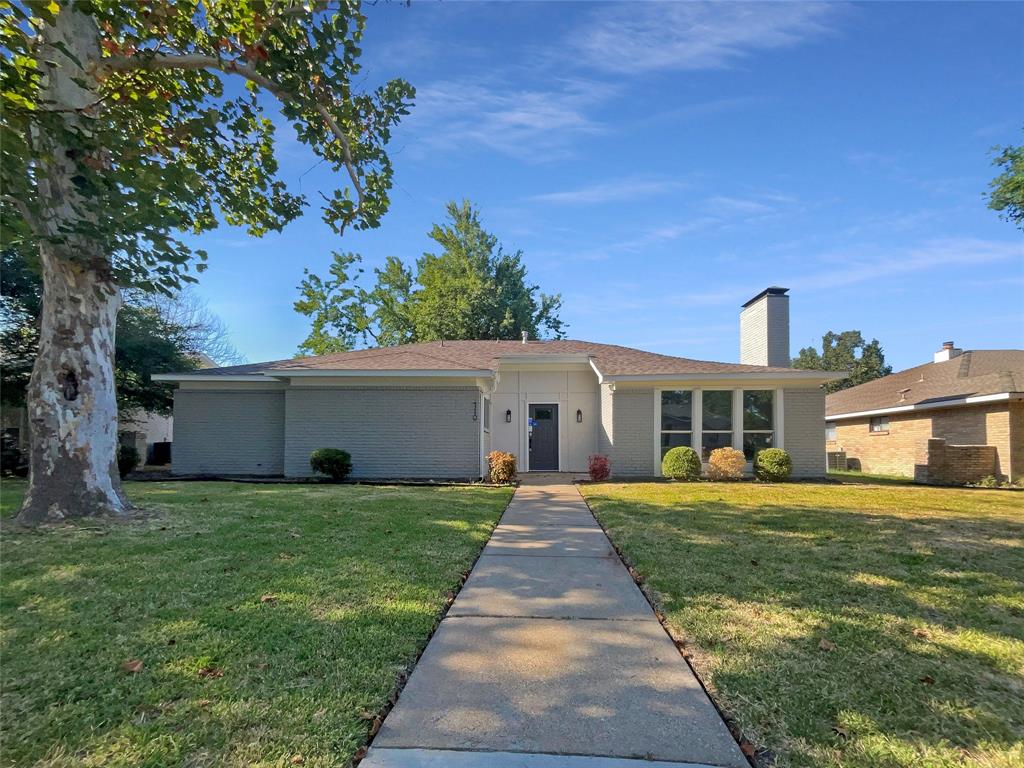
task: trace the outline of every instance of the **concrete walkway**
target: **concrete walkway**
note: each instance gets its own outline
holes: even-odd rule
[[[397,704],[385,720],[362,768],[640,768],[654,760],[663,768],[744,767],[749,766],[713,706],[668,636],[572,484],[520,486],[463,588],[423,654]]]

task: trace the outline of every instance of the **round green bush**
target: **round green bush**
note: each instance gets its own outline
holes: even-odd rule
[[[123,479],[139,465],[140,461],[140,456],[139,452],[134,446],[126,445],[119,445],[117,456],[117,461],[119,476]]]
[[[696,451],[690,447],[681,446],[670,449],[665,455],[662,462],[662,473],[667,479],[693,481],[699,479],[701,471],[701,461]]]
[[[310,466],[315,472],[329,476],[333,480],[337,482],[344,480],[350,473],[352,469],[352,463],[350,454],[344,450],[332,448],[321,448],[312,452],[310,459]]]
[[[755,457],[754,464],[754,471],[757,479],[768,482],[779,482],[787,480],[790,476],[792,469],[792,461],[790,455],[784,450],[777,448],[768,448],[758,452]]]

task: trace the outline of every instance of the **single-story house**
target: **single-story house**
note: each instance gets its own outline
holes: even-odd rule
[[[744,450],[749,460],[760,447],[780,446],[792,454],[795,476],[812,477],[824,474],[824,383],[837,374],[789,368],[789,310],[786,289],[771,287],[746,303],[741,318],[741,364],[693,360],[607,344],[570,340],[436,341],[159,376],[175,383],[173,473],[310,477],[309,457],[316,448],[335,447],[351,452],[355,478],[478,478],[486,472],[486,455],[493,449],[516,454],[521,471],[586,471],[589,455],[607,454],[615,477],[659,475],[663,452],[674,446],[695,446],[706,456],[715,447],[731,446]]]
[[[963,483],[991,475],[1017,481],[1024,479],[1024,350],[962,350],[947,341],[930,362],[826,396],[826,443],[829,454],[841,457],[850,468],[872,473],[903,475],[932,483]]]

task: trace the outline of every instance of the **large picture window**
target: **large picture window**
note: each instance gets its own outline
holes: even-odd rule
[[[773,417],[774,395],[773,390],[752,390],[743,392],[743,439],[744,453],[747,460],[752,460],[757,452],[765,448],[773,447],[774,439],[774,421]]]
[[[719,448],[732,446],[733,419],[732,414],[733,394],[732,390],[711,390],[702,392],[702,434],[701,438],[702,450],[702,459],[708,462],[711,451]]]
[[[660,441],[662,458],[670,448],[682,446],[690,446],[692,439],[692,391],[661,391]]]

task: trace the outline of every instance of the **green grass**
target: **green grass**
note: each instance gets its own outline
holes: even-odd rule
[[[828,470],[828,478],[842,482],[865,483],[880,485],[914,485],[914,478],[899,475],[883,474],[871,474],[853,470]]]
[[[1024,767],[1024,495],[1007,492],[875,485],[791,484],[698,484],[599,484],[580,487],[595,512],[662,608],[671,631],[688,642],[694,665],[718,701],[760,751],[760,765],[847,768]]]
[[[421,651],[449,596],[473,562],[511,494],[502,489],[161,482],[127,484],[129,496],[153,515],[133,523],[87,522],[27,532],[5,520],[0,537],[2,692],[0,703],[0,764],[12,766],[286,766],[298,754],[307,766],[344,766],[367,739],[371,716],[384,706],[400,677]],[[24,483],[4,480],[0,515],[8,519],[17,509]],[[144,662],[138,674],[121,670],[128,659]]]

